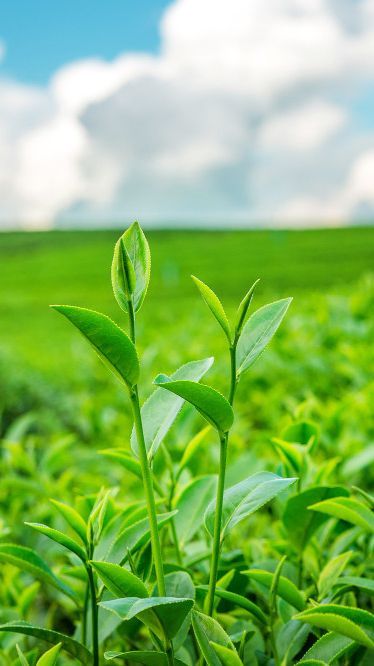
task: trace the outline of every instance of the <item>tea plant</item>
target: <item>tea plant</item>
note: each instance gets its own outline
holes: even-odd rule
[[[128,334],[104,314],[74,306],[60,305],[52,306],[76,327],[123,386],[134,419],[129,447],[102,450],[103,460],[119,463],[126,472],[123,483],[125,491],[131,474],[142,486],[144,500],[119,500],[116,488],[102,489],[98,494],[75,498],[74,506],[62,502],[68,485],[56,482],[57,499],[51,501],[56,515],[50,526],[42,522],[26,522],[29,527],[67,551],[64,568],[52,567],[32,548],[0,541],[0,560],[4,566],[2,598],[4,623],[0,627],[7,641],[3,643],[4,663],[36,664],[75,663],[98,665],[105,659],[131,664],[192,666],[204,662],[211,666],[315,664],[367,664],[373,659],[374,621],[369,602],[374,589],[370,574],[374,527],[373,497],[358,487],[349,488],[349,467],[344,483],[332,483],[338,459],[317,462],[319,431],[313,423],[298,419],[271,443],[278,461],[275,471],[254,469],[244,480],[227,487],[226,474],[234,416],[235,397],[243,375],[247,373],[273,337],[287,312],[291,299],[281,299],[249,314],[257,280],[240,304],[232,327],[218,296],[198,278],[193,278],[203,298],[223,332],[227,343],[228,377],[227,398],[211,386],[199,382],[212,367],[213,359],[191,360],[170,375],[159,374],[154,381],[155,390],[141,406],[140,396],[141,363],[137,346],[137,317],[149,287],[151,261],[148,243],[137,222],[122,235],[115,247],[111,276],[114,295],[128,322]],[[208,423],[187,442],[179,459],[167,446],[167,436],[186,402]],[[53,605],[69,621],[70,633],[63,632],[55,610],[43,626],[27,620],[41,614],[36,601],[41,583],[53,590]],[[194,477],[190,471],[208,441],[220,449],[217,473]],[[22,594],[17,571],[36,580]],[[79,474],[73,450],[68,463]],[[17,635],[25,636],[22,647],[16,644]],[[45,653],[46,642],[54,646]],[[52,549],[49,560],[59,553]],[[56,521],[63,521],[65,532]]]

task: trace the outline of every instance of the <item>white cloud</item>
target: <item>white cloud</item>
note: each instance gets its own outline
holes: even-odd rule
[[[343,127],[347,119],[347,114],[342,108],[322,100],[312,100],[312,101],[276,114],[263,124],[260,130],[258,139],[263,148],[272,151],[286,150],[297,151],[304,151],[313,150],[321,146],[334,134]]]
[[[374,131],[362,130],[351,112],[351,99],[374,84],[374,0],[178,0],[167,9],[161,23],[161,55],[125,54],[110,62],[94,59],[72,63],[56,72],[47,87],[40,89],[0,79],[0,223],[47,226],[59,220],[74,223],[87,219],[113,221],[133,216],[160,223],[173,219],[219,221],[286,220],[349,218],[365,211],[374,213],[374,202],[370,192]]]

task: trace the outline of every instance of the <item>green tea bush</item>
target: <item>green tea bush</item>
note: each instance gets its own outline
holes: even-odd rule
[[[97,666],[109,659],[124,664],[207,666],[319,664],[370,664],[374,654],[374,619],[369,607],[374,588],[371,576],[374,523],[372,495],[355,484],[374,458],[372,448],[342,460],[336,455],[320,457],[320,430],[311,420],[299,417],[270,440],[268,459],[252,450],[240,461],[249,471],[233,484],[227,477],[227,463],[238,435],[231,427],[247,429],[250,425],[242,408],[235,418],[237,398],[255,363],[280,326],[292,299],[285,298],[251,311],[257,280],[244,297],[231,324],[217,295],[197,277],[192,278],[221,330],[225,341],[228,384],[225,394],[201,381],[213,365],[213,357],[188,361],[170,375],[158,374],[144,404],[140,403],[145,380],[137,342],[137,317],[147,293],[151,269],[150,248],[137,222],[121,236],[115,247],[111,276],[114,296],[128,323],[128,334],[104,314],[76,306],[56,305],[52,307],[77,328],[109,370],[118,378],[134,422],[129,447],[103,446],[99,455],[80,444],[81,432],[53,437],[47,450],[41,443],[38,427],[32,430],[32,413],[20,418],[5,434],[3,443],[4,487],[10,509],[8,524],[1,525],[0,558],[2,565],[1,612],[1,659],[3,664],[44,665],[79,663]],[[24,546],[24,529],[13,527],[25,514],[34,537]],[[96,493],[76,495],[70,491],[77,476],[83,488],[102,488]],[[260,396],[262,405],[267,402],[266,385],[272,382],[271,365]],[[187,420],[180,413],[184,405],[191,405]],[[209,353],[209,338],[197,327]],[[173,431],[179,446],[168,447]],[[16,443],[28,432],[27,447]],[[18,539],[10,542],[8,532],[15,533]]]

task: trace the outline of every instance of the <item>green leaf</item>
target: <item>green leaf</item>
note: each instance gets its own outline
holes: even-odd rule
[[[230,530],[245,518],[251,515],[295,482],[296,478],[283,478],[269,472],[260,472],[249,477],[243,481],[233,486],[224,492],[223,505],[221,535],[222,540]],[[205,525],[209,533],[213,536],[214,529],[215,499],[207,508],[205,515]]]
[[[374,649],[374,616],[367,611],[355,608],[330,604],[331,605],[322,605],[310,608],[295,616],[294,619],[302,621],[323,629],[341,634],[369,648]]]
[[[83,562],[86,562],[86,554],[83,548],[73,539],[63,533],[48,526],[40,523],[34,523],[26,522],[25,524],[58,543],[77,555]]]
[[[343,576],[338,579],[334,584],[336,587],[341,586],[349,588],[356,588],[361,589],[370,594],[374,594],[374,580],[368,578],[352,576]]]
[[[175,571],[165,575],[165,589],[166,597],[195,599],[195,588],[192,580],[189,574],[184,571]],[[185,643],[191,624],[191,611],[186,616],[177,633],[173,639],[173,647],[175,652]],[[154,588],[152,596],[158,596],[159,593],[157,583]]]
[[[184,403],[184,399],[177,395],[160,390],[156,390],[151,394],[142,407],[141,411],[145,441],[149,458],[152,459],[171,427],[179,413]],[[201,360],[190,362],[182,366],[171,375],[171,379],[176,381],[183,380],[199,381],[211,367],[214,359],[212,357]],[[138,455],[138,451],[135,428],[134,427],[131,436],[131,447],[135,454]]]
[[[33,550],[29,548],[12,544],[0,543],[0,562],[6,562],[15,566],[22,570],[28,572],[38,579],[49,584],[70,597],[76,600],[76,594],[70,587],[58,579],[45,561]]]
[[[82,334],[90,343],[106,367],[114,373],[118,379],[130,387],[137,383],[139,376],[139,363],[135,346],[125,332],[106,315],[87,309],[74,306],[54,305],[53,308],[65,316]]]
[[[193,405],[209,423],[215,427],[220,433],[224,433],[228,431],[233,424],[234,416],[232,408],[224,396],[214,389],[208,386],[185,380],[174,381],[166,375],[160,375],[156,378],[154,383],[181,397],[185,400]]]
[[[145,544],[150,538],[150,531],[148,517],[126,528],[120,532],[110,547],[105,559],[112,563],[122,565],[128,558],[128,552],[133,553]],[[157,515],[158,530],[165,524],[176,514],[176,511]]]
[[[174,507],[178,512],[174,520],[178,538],[181,549],[183,549],[201,527],[204,519],[204,509],[214,496],[215,491],[217,484],[217,480],[215,476],[204,476],[193,480],[187,485],[183,489],[175,501]]]
[[[237,321],[235,329],[236,335],[240,335],[241,333],[245,318],[251,303],[255,289],[260,280],[258,278],[248,291],[238,307],[236,321]]]
[[[223,666],[243,666],[243,662],[239,657],[236,651],[214,642],[215,641],[210,641],[210,645],[214,650],[217,654]]]
[[[274,447],[279,455],[281,459],[286,465],[290,465],[296,473],[299,473],[302,468],[303,468],[305,461],[306,452],[304,447],[300,445],[276,438],[272,438],[271,442]]]
[[[309,507],[310,510],[331,516],[358,526],[369,532],[374,532],[374,514],[367,506],[354,499],[345,497],[340,497],[332,499],[328,499],[324,501],[316,503]]]
[[[298,421],[290,425],[283,431],[282,435],[282,439],[292,443],[296,443],[301,445],[306,446],[318,441],[319,435],[319,429],[317,425],[312,422],[308,421]]]
[[[215,619],[197,611],[193,611],[192,616],[192,622],[195,635],[197,641],[202,654],[208,666],[222,666],[221,661],[215,650],[211,645],[211,642],[221,645],[235,651],[235,647],[230,638]]]
[[[17,652],[21,666],[29,666],[29,663],[21,649],[17,643],[16,648]]]
[[[109,459],[116,461],[122,465],[126,470],[130,472],[138,478],[142,480],[142,476],[141,467],[139,461],[134,458],[128,451],[116,448],[101,450],[97,452]]]
[[[277,595],[298,610],[302,611],[305,607],[305,599],[302,593],[297,588],[294,583],[284,576],[280,576],[279,579],[277,589]],[[274,573],[258,569],[249,569],[251,570],[241,571],[242,574],[247,576],[251,579],[263,585],[270,590],[274,579]]]
[[[192,608],[194,603],[194,599],[182,599],[170,597],[151,597],[143,599],[128,597],[128,598],[106,601],[99,603],[103,608],[114,613],[124,621],[137,617],[145,624],[161,639],[165,636],[170,639],[175,636],[189,612]]]
[[[198,278],[192,275],[191,276],[197,287],[203,299],[211,311],[213,315],[223,330],[230,344],[231,342],[231,332],[229,323],[223,307],[219,299],[210,287],[209,287]]]
[[[149,597],[147,589],[141,579],[139,578],[129,571],[116,564],[104,562],[93,561],[90,563],[104,584],[112,594],[118,597],[135,597],[144,598]]]
[[[105,659],[109,660],[117,658],[121,658],[130,662],[138,663],[142,664],[146,666],[168,666],[169,662],[166,652],[141,651],[115,652],[109,651],[104,653]]]
[[[283,521],[291,540],[298,549],[302,551],[318,528],[328,519],[320,514],[310,512],[308,508],[318,501],[333,497],[347,495],[349,494],[345,488],[337,486],[317,486],[308,489],[288,499],[283,516]]]
[[[259,309],[249,317],[244,327],[237,346],[237,376],[239,376],[249,368],[261,354],[276,332],[282,321],[293,298],[286,298],[264,306]]]
[[[304,665],[310,659],[320,660],[324,664],[330,664],[343,656],[351,649],[355,642],[350,638],[331,632],[326,634],[325,634],[318,640],[312,646],[298,663]]]
[[[111,277],[113,293],[118,304],[125,312],[129,312],[129,302],[132,301],[136,283],[135,271],[125,245],[123,237],[118,239],[115,245],[113,259],[111,269]]]
[[[36,666],[55,666],[58,656],[62,646],[62,643],[60,642],[45,653],[39,659]]]
[[[134,222],[124,233],[117,242],[115,248],[112,266],[112,281],[113,291],[116,299],[121,308],[128,313],[128,300],[132,295],[135,312],[139,310],[144,300],[149,285],[151,266],[151,257],[148,242],[138,222]]]
[[[266,616],[259,606],[250,600],[243,596],[233,592],[226,590],[221,587],[217,586],[215,590],[215,596],[225,600],[239,607],[244,609],[252,615],[256,619],[261,623],[267,625],[267,620]],[[209,589],[208,585],[200,585],[199,588],[207,591]]]
[[[206,436],[211,430],[211,426],[207,425],[196,434],[189,442],[184,451],[178,467],[177,477],[179,477],[184,468],[186,467],[195,453]]]
[[[85,646],[72,638],[54,630],[46,629],[20,621],[16,621],[0,625],[0,631],[4,632],[15,633],[31,636],[52,644],[61,643],[62,648],[69,654],[74,657],[75,657],[83,664],[91,666],[92,662],[92,656]]]
[[[78,512],[72,507],[61,502],[55,500],[51,500],[52,504],[56,507],[63,517],[68,524],[75,532],[81,539],[84,544],[87,545],[87,526],[85,522]]]
[[[352,552],[347,552],[330,559],[320,573],[317,585],[319,593],[319,598],[322,599],[329,593],[346,566],[352,556]]]

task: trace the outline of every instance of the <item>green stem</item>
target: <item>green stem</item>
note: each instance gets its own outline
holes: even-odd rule
[[[226,461],[227,453],[228,433],[220,434],[220,455],[219,472],[214,523],[213,544],[213,551],[211,563],[209,585],[208,594],[206,600],[206,610],[208,615],[212,616],[214,605],[214,600],[219,562],[221,543],[221,527],[224,489],[225,481]]]
[[[158,531],[156,508],[154,496],[152,476],[149,464],[144,436],[137,386],[134,386],[130,395],[138,446],[140,465],[141,465],[143,482],[146,502],[150,527],[152,550],[157,582],[159,596],[165,596],[165,586],[162,557],[161,549]]]
[[[236,352],[238,337],[236,333],[234,340],[230,346],[230,382],[229,397],[228,399],[231,406],[233,406],[234,399],[237,385],[236,366]]]
[[[94,666],[99,666],[99,649],[98,626],[98,609],[96,597],[96,588],[92,568],[87,564],[87,572],[90,591],[91,603],[92,634],[93,665]]]
[[[88,583],[86,587],[83,609],[82,614],[82,627],[81,634],[82,642],[86,647],[87,641],[87,619],[88,605],[90,597],[90,591]]]

